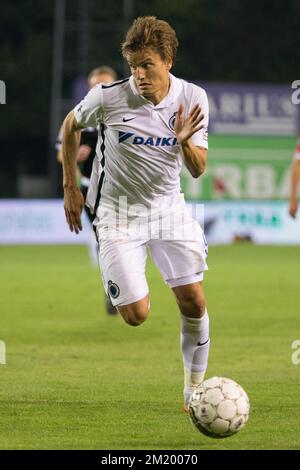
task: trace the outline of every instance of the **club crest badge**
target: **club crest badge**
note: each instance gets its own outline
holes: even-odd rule
[[[109,296],[115,299],[119,296],[120,292],[120,290],[119,286],[115,283],[113,281],[109,280],[108,283],[108,290]]]
[[[175,112],[174,113],[169,120],[169,123],[168,124],[171,130],[174,131],[175,126],[175,122],[177,113],[177,111]]]

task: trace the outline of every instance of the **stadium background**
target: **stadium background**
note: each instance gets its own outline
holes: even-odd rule
[[[297,394],[300,366],[291,360],[293,342],[299,338],[299,262],[300,224],[288,218],[289,169],[299,127],[299,107],[291,103],[292,82],[300,78],[298,62],[300,5],[298,1],[210,1],[206,0],[166,1],[102,0],[74,1],[31,0],[7,4],[1,13],[0,24],[1,79],[6,85],[6,104],[1,106],[0,239],[0,340],[6,344],[5,362],[2,348],[0,403],[2,420],[1,435],[2,448],[194,449],[210,448],[297,448],[299,440]],[[120,55],[120,42],[133,17],[151,13],[170,22],[177,32],[180,43],[174,74],[202,85],[208,92],[211,111],[209,165],[204,177],[194,181],[183,171],[182,186],[188,200],[205,201],[206,233],[211,245],[206,290],[213,323],[212,350],[208,375],[227,375],[242,383],[249,393],[253,410],[249,426],[234,439],[216,443],[195,433],[180,412],[181,388],[181,367],[178,346],[178,325],[173,298],[149,263],[149,282],[152,294],[152,317],[139,331],[126,329],[118,318],[112,319],[105,316],[98,272],[90,265],[85,245],[89,237],[86,230],[79,238],[69,234],[63,220],[61,170],[55,159],[54,144],[61,120],[83,92],[85,77],[90,69],[101,64],[113,65],[121,78],[129,73]],[[127,360],[120,360],[125,348]]]

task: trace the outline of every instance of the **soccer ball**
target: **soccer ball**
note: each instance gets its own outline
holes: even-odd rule
[[[231,379],[220,377],[214,377],[206,380],[193,391],[189,403],[189,415],[196,428],[202,433],[210,437],[217,438],[221,438],[228,437],[236,433],[243,428],[248,419],[250,406],[248,397],[246,393],[240,385]]]

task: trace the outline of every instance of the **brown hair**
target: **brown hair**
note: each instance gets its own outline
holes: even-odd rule
[[[128,54],[147,48],[153,48],[161,56],[162,60],[171,60],[174,64],[178,45],[178,40],[175,31],[166,21],[160,20],[153,16],[147,16],[143,17],[137,17],[127,32],[124,42],[122,44],[122,55],[126,58]]]

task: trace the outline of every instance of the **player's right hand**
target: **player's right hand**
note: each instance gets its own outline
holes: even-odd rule
[[[290,201],[289,212],[290,216],[294,218],[296,217],[297,210],[298,208],[298,202],[299,201],[291,199],[293,200]]]
[[[77,235],[82,229],[81,217],[81,213],[83,209],[84,203],[84,199],[82,194],[78,187],[64,187],[64,205],[66,220],[72,233],[74,230]]]

